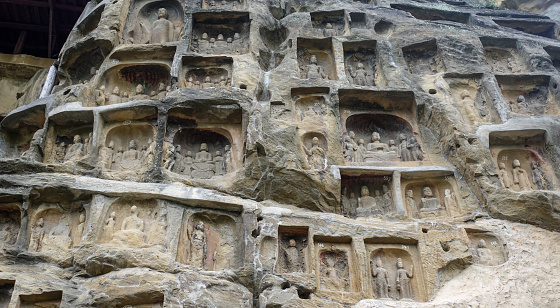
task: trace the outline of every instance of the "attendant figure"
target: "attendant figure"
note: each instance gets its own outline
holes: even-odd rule
[[[314,170],[321,170],[325,168],[325,152],[319,145],[319,141],[318,137],[313,137],[312,141],[312,145],[310,149],[307,149],[304,145],[304,150],[308,156],[308,160],[310,168]]]
[[[539,190],[550,190],[551,186],[549,182],[546,178],[543,171],[542,170],[537,162],[533,161],[531,164],[533,180],[533,182]]]
[[[388,277],[388,272],[383,266],[381,259],[377,259],[375,269],[373,266],[373,261],[371,264],[371,272],[374,279],[374,283],[373,284],[374,288],[374,292],[377,299],[389,298],[389,294],[390,288]]]
[[[513,171],[512,169],[513,177],[514,189],[518,191],[524,191],[531,190],[532,188],[528,173],[522,168],[521,167],[519,160],[517,160],[517,159],[513,161]]]
[[[413,268],[412,264],[410,272],[404,269],[403,262],[401,258],[397,258],[397,264],[396,287],[399,293],[400,299],[413,299],[414,297],[410,283],[410,279],[413,278]]]
[[[366,86],[367,84],[367,72],[364,68],[364,66],[361,62],[357,64],[357,69],[354,71],[350,65],[350,75],[353,79],[353,83],[360,86]]]
[[[506,171],[506,167],[505,163],[502,162],[498,164],[499,166],[499,170],[498,172],[500,180],[502,187],[509,189],[513,187],[513,182],[510,177],[508,172]]]
[[[301,272],[301,265],[302,267],[301,261],[299,255],[299,251],[297,247],[296,246],[296,242],[294,239],[290,239],[289,242],[288,247],[282,249],[285,257],[285,261],[286,271],[287,273],[296,272]]]
[[[397,156],[401,158],[401,161],[412,161],[414,160],[412,154],[408,145],[408,143],[406,135],[400,133],[399,137],[400,143],[398,147]]]

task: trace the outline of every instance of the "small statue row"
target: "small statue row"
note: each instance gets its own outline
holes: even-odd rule
[[[151,91],[150,95],[145,94],[145,89],[142,84],[138,84],[135,88],[135,93],[131,95],[126,91],[121,92],[119,87],[117,86],[114,87],[112,93],[108,95],[105,94],[105,86],[103,85],[96,92],[96,103],[98,106],[111,105],[115,104],[124,103],[133,100],[156,99],[163,99],[171,88],[170,86],[166,86],[163,82],[159,84],[157,91]]]
[[[383,266],[382,259],[377,259],[374,267],[371,261],[371,272],[373,279],[373,287],[374,293],[377,299],[381,299],[390,298],[389,292],[391,291],[391,285],[389,282],[389,273]],[[397,258],[396,262],[397,264],[397,268],[395,280],[395,284],[398,295],[398,299],[414,299],[414,293],[413,293],[410,280],[413,278],[413,264],[408,272],[404,267],[403,262],[401,258]]]
[[[420,145],[414,136],[407,138],[405,134],[399,134],[400,143],[397,147],[394,140],[389,140],[389,144],[383,143],[381,142],[379,133],[375,132],[372,133],[372,142],[367,144],[367,146],[364,145],[364,140],[362,139],[356,142],[355,132],[351,131],[344,138],[343,150],[345,159],[349,162],[370,162],[394,160],[409,161],[422,161],[424,157]]]
[[[78,161],[92,152],[93,142],[92,133],[90,133],[83,143],[80,135],[75,135],[73,139],[73,143],[68,145],[64,142],[60,142],[54,149],[54,163],[61,163],[69,161]]]
[[[113,211],[105,221],[103,228],[104,233],[107,239],[110,239],[109,244],[117,246],[134,247],[142,247],[146,245],[165,245],[166,232],[167,228],[167,212],[163,211],[158,217],[154,217],[154,221],[150,222],[148,228],[147,228],[145,220],[139,217],[138,209],[136,205],[132,205],[130,209],[130,215],[123,220],[120,229],[117,229],[116,224],[116,213]],[[149,238],[145,242],[145,234],[149,234]]]
[[[191,75],[188,79],[181,80],[180,85],[181,88],[186,88],[203,89],[215,87],[229,87],[231,84],[231,79],[226,76],[222,75],[217,79],[211,80],[213,79],[209,76],[204,77],[204,83],[201,84],[197,79],[196,82]]]
[[[392,192],[389,188],[388,184],[383,184],[382,191],[378,190],[375,190],[375,197],[370,196],[370,189],[365,185],[361,187],[361,197],[357,198],[353,192],[348,193],[347,188],[344,188],[342,199],[342,215],[350,217],[380,215],[386,215],[394,212]]]
[[[199,39],[197,35],[194,35],[191,44],[191,51],[200,53],[219,54],[245,54],[248,50],[244,39],[242,39],[239,33],[235,33],[233,37],[229,37],[225,40],[223,34],[218,34],[216,38],[209,38],[208,33],[203,33],[201,38]]]
[[[230,145],[225,145],[225,153],[223,157],[221,151],[216,151],[214,158],[208,151],[208,145],[205,143],[201,143],[199,152],[195,154],[193,159],[191,151],[187,151],[185,156],[183,156],[181,146],[168,145],[163,158],[163,168],[179,174],[184,174],[193,178],[204,179],[209,179],[215,176],[222,176],[229,172],[233,171],[233,156]]]
[[[499,168],[499,176],[502,187],[516,191],[526,191],[534,189],[541,190],[551,190],[552,186],[548,179],[546,178],[544,173],[538,163],[534,161],[531,162],[531,176],[526,170],[521,167],[520,161],[516,159],[517,160],[513,160],[511,175],[507,172],[505,163],[501,162],[498,164]]]
[[[121,147],[115,152],[113,140],[111,141],[107,147],[101,147],[99,155],[99,164],[101,168],[125,171],[137,171],[153,165],[155,144],[150,138],[147,145],[143,145],[139,151],[135,140],[131,140],[126,151]]]

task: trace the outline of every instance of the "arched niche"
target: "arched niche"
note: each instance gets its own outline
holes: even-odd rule
[[[85,215],[85,209],[81,206],[75,208],[70,211],[64,209],[58,204],[42,204],[32,216],[30,220],[29,229],[30,238],[29,245],[29,250],[33,252],[38,252],[58,255],[61,251],[66,252],[74,246],[79,243],[84,230],[84,221],[81,221],[80,217],[82,213]]]
[[[114,67],[108,70],[105,74],[105,82],[101,84],[105,87],[105,94],[108,98],[108,104],[112,104],[120,102],[124,102],[135,99],[147,99],[151,97],[152,92],[159,93],[161,83],[166,88],[170,83],[171,78],[170,73],[170,67],[162,63],[154,64],[131,64]],[[112,94],[117,95],[116,99],[111,98]],[[139,91],[138,85],[141,85],[143,89]],[[119,87],[117,92],[115,87]]]
[[[16,242],[19,232],[21,224],[21,208],[20,204],[14,203],[0,203],[0,241],[1,245],[7,246],[12,245]]]
[[[327,166],[327,158],[328,144],[326,139],[324,135],[320,133],[316,132],[309,132],[301,135],[302,148],[307,157],[307,168],[314,170],[324,170]],[[318,147],[315,147],[314,142],[315,137],[318,139]]]
[[[412,300],[421,301],[423,294],[423,288],[419,285],[422,281],[421,265],[416,263],[411,254],[407,250],[395,248],[391,248],[379,248],[370,252],[370,259],[369,257],[370,265],[375,269],[377,260],[381,260],[383,268],[387,269],[388,280],[390,288],[389,297],[395,299],[403,299],[397,288],[396,281],[398,268],[397,261],[400,257],[402,261],[404,270],[411,274],[412,278],[409,278],[409,286],[413,296],[407,300]],[[375,277],[373,280],[374,295],[376,293],[375,286]],[[404,286],[400,285],[402,289]]]
[[[389,140],[394,140],[397,145],[399,141],[399,134],[404,134],[408,137],[413,136],[413,130],[411,125],[401,117],[389,114],[356,114],[347,118],[346,123],[346,132],[353,131],[356,135],[356,142],[363,138],[365,146],[372,141],[372,133],[375,132],[379,133],[382,143],[389,144]]]
[[[98,241],[110,246],[129,247],[148,247],[156,245],[167,246],[167,229],[168,221],[166,208],[160,205],[157,200],[153,199],[143,200],[138,199],[118,198],[107,208],[101,226],[98,230]]]
[[[201,212],[190,215],[186,220],[181,231],[177,257],[177,261],[197,267],[206,270],[219,270],[236,268],[242,265],[242,243],[236,235],[242,232],[241,228],[231,216],[221,214]]]
[[[149,44],[173,42],[179,40],[183,29],[184,11],[183,6],[179,1],[171,0],[152,1],[138,0],[132,3],[129,12],[123,34],[123,41],[127,44]],[[167,12],[167,19],[173,27],[166,25],[167,29],[162,33],[160,29],[165,25],[163,24],[157,25],[153,23],[158,21],[158,11],[163,7]],[[162,34],[167,34],[166,38],[161,41]],[[157,35],[152,35],[156,27],[158,32]]]
[[[423,218],[451,215],[459,210],[458,205],[458,201],[451,183],[443,178],[436,178],[419,181],[409,182],[404,184],[403,199],[410,217]],[[428,188],[432,195],[430,198],[427,194],[428,190],[425,188]],[[412,196],[410,195],[410,191],[412,192]],[[410,199],[414,201],[413,203]]]
[[[491,266],[499,265],[505,263],[508,259],[507,245],[501,238],[490,232],[470,232],[473,230],[466,230],[471,244],[471,250],[473,254],[473,262],[480,265]]]
[[[62,163],[72,161],[79,161],[89,156],[93,150],[93,115],[92,111],[76,112],[68,111],[56,114],[50,117],[48,130],[47,132],[43,159],[45,163]]]

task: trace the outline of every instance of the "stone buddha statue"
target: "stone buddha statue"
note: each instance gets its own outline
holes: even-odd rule
[[[215,173],[215,165],[212,156],[208,151],[208,147],[206,143],[202,143],[200,147],[200,151],[196,154],[192,165],[193,169],[191,173],[192,177],[195,178],[206,179],[210,179]]]
[[[114,245],[124,245],[132,247],[141,247],[144,243],[144,230],[145,224],[143,219],[138,216],[138,209],[134,204],[130,209],[130,215],[124,219],[121,226],[121,230],[114,232],[113,237],[110,243]]]
[[[169,42],[174,41],[175,28],[172,22],[168,21],[168,11],[164,8],[158,8],[158,19],[152,23],[152,28],[151,37],[149,42],[152,44],[161,44]]]
[[[80,135],[75,135],[73,140],[73,144],[68,148],[64,157],[64,161],[76,161],[82,158],[84,147]]]
[[[372,136],[372,142],[367,145],[367,152],[384,153],[389,152],[389,147],[387,144],[380,142],[380,137],[379,133],[373,131]]]
[[[434,197],[432,191],[430,187],[427,186],[423,188],[423,196],[420,203],[421,208],[420,210],[421,212],[426,211],[433,211],[441,209],[442,207],[439,199]]]
[[[316,55],[312,55],[309,61],[309,63],[305,68],[306,74],[307,72],[306,78],[309,79],[328,79],[328,75],[327,74],[326,75],[322,66],[318,65],[318,63]]]

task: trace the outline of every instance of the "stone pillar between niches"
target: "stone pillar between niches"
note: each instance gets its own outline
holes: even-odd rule
[[[399,171],[394,171],[393,174],[393,181],[392,181],[394,196],[394,201],[395,205],[398,215],[403,216],[407,215],[406,214],[406,213],[402,196],[401,185],[401,172]]]

